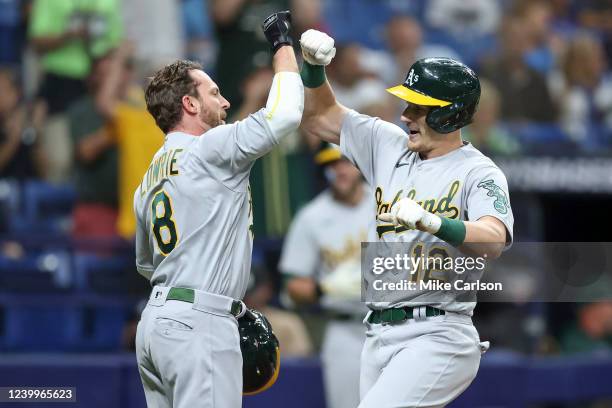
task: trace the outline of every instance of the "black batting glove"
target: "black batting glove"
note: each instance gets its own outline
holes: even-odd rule
[[[289,34],[291,26],[291,15],[290,11],[282,11],[273,14],[267,17],[262,24],[262,28],[266,37],[272,48],[274,54],[277,50],[284,45],[293,46],[293,41]]]

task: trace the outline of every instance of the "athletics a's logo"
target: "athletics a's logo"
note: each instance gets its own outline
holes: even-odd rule
[[[491,179],[480,182],[477,186],[478,188],[482,187],[488,190],[487,196],[496,198],[493,204],[494,208],[501,214],[505,214],[508,212],[509,202],[505,191],[501,189],[498,185],[496,185],[492,179]]]
[[[414,69],[411,69],[407,77],[406,82],[411,86],[418,82],[419,80],[419,75],[414,73]]]

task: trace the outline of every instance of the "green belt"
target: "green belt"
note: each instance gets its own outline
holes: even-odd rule
[[[410,307],[404,307],[402,308],[392,308],[380,310],[373,310],[368,319],[368,322],[372,324],[386,324],[402,322],[413,318],[413,310],[416,308]],[[431,317],[445,315],[445,311],[440,309],[434,308],[430,306],[425,306],[426,310],[426,316]]]
[[[195,295],[195,290],[188,288],[184,288],[172,287],[168,292],[166,300],[175,300],[182,301],[190,303],[194,303]],[[242,309],[242,305],[241,301],[233,300],[230,312],[233,316],[238,317]]]

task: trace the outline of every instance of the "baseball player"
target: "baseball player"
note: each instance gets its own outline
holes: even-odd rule
[[[360,301],[361,293],[360,251],[362,241],[366,241],[368,226],[373,222],[372,215],[373,207],[370,195],[359,172],[347,159],[342,157],[339,147],[325,143],[315,157],[315,162],[323,167],[330,187],[299,211],[292,223],[282,251],[279,268],[287,278],[287,292],[295,302],[305,304],[319,302],[330,317],[323,340],[321,353],[327,404],[328,408],[355,408],[359,402],[359,358],[364,341],[364,329],[361,321],[368,308]]]
[[[305,63],[302,68],[306,102],[302,127],[305,131],[341,146],[342,153],[358,167],[371,187],[373,203],[376,207],[377,225],[370,232],[369,240],[390,243],[400,242],[414,256],[421,254],[446,258],[455,251],[477,257],[497,258],[512,241],[513,218],[505,176],[496,165],[470,144],[462,140],[460,129],[471,121],[479,100],[480,86],[476,74],[464,64],[451,59],[435,58],[419,60],[412,65],[403,84],[387,90],[408,103],[401,117],[405,130],[393,124],[349,110],[337,103],[325,75],[324,68],[334,56],[334,40],[322,32],[309,30],[300,37]],[[454,288],[450,290],[425,289],[399,292],[403,296],[388,302],[368,302],[370,310],[366,316],[366,339],[361,358],[360,407],[443,407],[460,395],[476,376],[481,354],[489,345],[481,342],[471,320],[475,302],[460,301],[467,293]],[[455,270],[433,270],[425,266],[414,278],[423,281],[453,281],[458,276]],[[366,269],[366,290],[372,289]]]
[[[290,12],[279,12],[265,19],[263,28],[274,52],[273,63],[275,74],[266,107],[245,119],[231,125],[225,124],[226,112],[230,105],[216,85],[197,63],[178,61],[158,71],[145,91],[147,107],[157,124],[166,135],[164,144],[155,155],[150,166],[134,196],[134,207],[137,219],[136,252],[137,269],[154,287],[137,329],[136,347],[138,364],[148,406],[152,408],[240,407],[243,389],[242,360],[237,320],[245,311],[242,299],[248,283],[252,246],[252,205],[249,189],[249,173],[254,161],[266,153],[299,126],[303,109],[303,88],[289,34]]]

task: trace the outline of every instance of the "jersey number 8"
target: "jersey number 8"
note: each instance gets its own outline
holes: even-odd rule
[[[163,191],[159,191],[154,197],[152,201],[152,225],[153,233],[157,242],[158,248],[163,255],[167,255],[173,250],[177,243],[178,239],[177,229],[173,217],[172,219],[173,211],[169,196]]]

